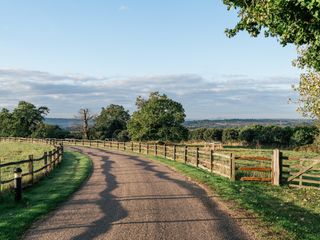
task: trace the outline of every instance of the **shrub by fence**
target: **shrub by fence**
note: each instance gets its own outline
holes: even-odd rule
[[[64,149],[62,143],[58,144],[56,140],[50,139],[43,139],[21,138],[0,138],[0,142],[26,142],[42,144],[47,144],[52,145],[52,151],[44,152],[42,157],[36,158],[31,154],[28,159],[20,160],[19,161],[7,162],[0,164],[0,184],[1,190],[5,189],[12,188],[14,184],[14,170],[18,167],[22,169],[22,180],[24,186],[30,186],[36,182],[42,177],[46,175],[50,172],[62,161]]]

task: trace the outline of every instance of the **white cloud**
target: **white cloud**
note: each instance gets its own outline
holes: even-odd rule
[[[57,75],[44,72],[13,69],[0,69],[0,107],[12,108],[20,100],[30,101],[38,105],[47,105],[51,110],[50,116],[61,117],[72,117],[80,107],[88,107],[97,112],[103,107],[113,103],[123,105],[131,111],[135,111],[135,98],[140,95],[146,97],[151,91],[157,91],[164,93],[183,104],[186,110],[187,118],[197,119],[204,118],[231,117],[238,118],[249,117],[299,117],[295,112],[295,106],[286,104],[289,98],[294,98],[296,93],[291,89],[291,85],[297,82],[297,79],[277,77],[254,78],[242,75],[227,75],[212,80],[208,80],[196,74],[138,76],[125,77],[96,77],[77,75]]]

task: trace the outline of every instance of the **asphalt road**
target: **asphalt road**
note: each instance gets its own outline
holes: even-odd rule
[[[240,228],[238,220],[233,218],[215,202],[215,198],[207,194],[205,190],[196,184],[191,182],[184,176],[156,162],[140,157],[88,148],[72,147],[72,149],[86,154],[92,159],[94,166],[92,175],[79,191],[74,194],[68,201],[46,218],[34,224],[23,238],[30,240],[58,240],[71,239],[75,240],[102,239],[149,239],[178,240],[187,239],[194,240],[217,239],[250,239],[249,235]]]

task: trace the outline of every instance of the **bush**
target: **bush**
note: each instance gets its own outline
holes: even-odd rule
[[[222,141],[225,142],[234,142],[239,140],[239,130],[234,128],[225,128],[227,129],[223,129],[222,136]]]

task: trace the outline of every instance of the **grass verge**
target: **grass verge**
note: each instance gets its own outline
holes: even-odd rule
[[[270,235],[263,235],[264,233],[257,233],[261,239],[265,239],[316,240],[320,239],[320,193],[318,190],[302,189],[293,189],[285,186],[279,187],[273,186],[269,184],[237,181],[232,183],[227,179],[179,162],[176,162],[162,158],[146,156],[150,159],[156,160],[180,172],[194,180],[209,187],[224,200],[231,201],[236,209],[244,209],[260,217],[268,228]]]
[[[24,191],[23,196],[23,201],[18,204],[14,203],[13,194],[6,193],[5,195],[0,196],[0,240],[12,240],[19,239],[22,235],[31,225],[35,221],[45,215],[67,199],[70,195],[78,189],[82,183],[88,176],[91,171],[92,164],[88,157],[79,153],[66,151],[64,157],[64,159],[58,167],[48,176],[32,187]]]

